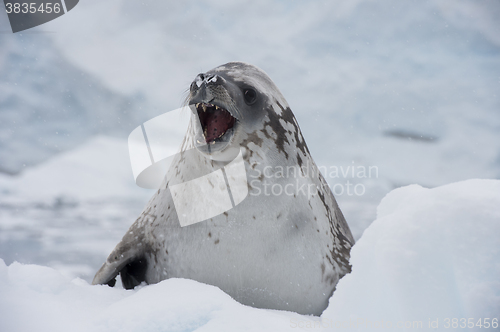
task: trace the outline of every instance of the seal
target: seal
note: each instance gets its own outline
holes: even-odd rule
[[[160,188],[93,278],[93,283],[113,286],[119,273],[124,287],[130,289],[142,283],[153,284],[169,278],[187,278],[216,286],[241,303],[253,307],[293,311],[302,314],[320,315],[326,307],[339,279],[350,271],[349,256],[354,239],[330,189],[311,156],[296,119],[284,97],[267,74],[255,66],[240,62],[231,62],[197,76],[191,85],[186,103],[192,108],[191,122],[178,155],[172,163]],[[248,178],[248,196],[231,209],[205,220],[181,227],[173,196],[178,193],[168,189],[177,184],[188,182],[202,174],[209,174],[231,162],[240,151]],[[186,204],[204,204],[187,200]],[[197,196],[204,199],[210,193]]]

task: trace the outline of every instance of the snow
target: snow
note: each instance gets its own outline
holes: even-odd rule
[[[383,199],[377,210],[377,218],[365,231],[351,251],[352,273],[341,279],[327,309],[323,316],[345,320],[353,317],[374,321],[390,321],[395,322],[420,320],[426,324],[429,319],[442,321],[446,318],[498,318],[500,307],[500,244],[495,234],[500,234],[500,180],[469,180],[431,189],[427,189],[417,185],[406,186],[392,191]],[[359,298],[359,294],[363,294],[363,300],[352,306],[345,304]]]
[[[442,330],[445,315],[469,318],[492,317],[500,312],[498,276],[498,181],[469,179],[500,179],[500,99],[498,94],[500,61],[500,5],[496,0],[475,1],[469,0],[388,1],[352,0],[329,2],[255,0],[241,3],[225,0],[198,2],[171,2],[123,0],[87,0],[56,20],[18,34],[10,34],[6,15],[0,15],[0,257],[8,267],[1,266],[0,301],[0,330],[103,330],[148,328],[152,330],[225,330],[248,330],[313,329],[319,320],[290,313],[254,309],[239,305],[216,289],[189,281],[173,280],[132,291],[88,286],[98,268],[154,193],[135,186],[127,150],[126,136],[143,122],[182,106],[189,85],[197,74],[234,60],[252,63],[266,71],[283,93],[297,118],[313,158],[319,166],[343,168],[377,167],[373,176],[324,174],[331,188],[344,188],[336,197],[357,242],[352,254],[353,272],[340,281],[322,322],[343,322],[350,318],[394,321],[421,320],[438,319]],[[362,195],[348,194],[348,186],[361,185],[365,189]],[[161,313],[144,305],[158,301]],[[185,298],[189,305],[175,305]]]
[[[47,267],[14,263],[7,267],[0,259],[0,311],[2,315],[0,322],[0,330],[5,331],[143,331],[219,331],[223,330],[234,331],[242,330],[253,331],[265,330],[270,331],[281,331],[288,330],[290,318],[313,320],[293,313],[257,309],[243,306],[215,287],[184,279],[171,279],[154,285],[139,287],[131,291],[103,286],[92,286],[81,279],[70,279]]]
[[[468,180],[431,189],[413,185],[392,190],[383,200],[377,210],[378,217],[367,229],[352,250],[352,273],[341,279],[327,309],[321,317],[303,316],[288,312],[253,308],[239,304],[216,287],[185,279],[171,279],[152,285],[144,285],[132,290],[102,286],[92,286],[80,278],[71,279],[48,267],[13,263],[8,266],[0,259],[0,330],[5,331],[196,331],[258,331],[329,330],[342,326],[350,330],[380,330],[380,326],[422,326],[421,330],[428,330],[430,322],[437,322],[437,331],[448,331],[445,318],[491,318],[497,318],[500,311],[500,244],[492,234],[500,234],[500,180]]]

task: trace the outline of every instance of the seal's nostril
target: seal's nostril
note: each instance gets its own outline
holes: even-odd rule
[[[210,82],[213,81],[214,77],[215,77],[217,76],[213,74],[209,74],[205,76],[205,80],[206,82]]]
[[[198,74],[195,79],[191,85],[191,89],[200,88],[203,83],[205,78],[204,74]],[[196,88],[195,86],[196,84]]]
[[[208,84],[212,83],[215,84],[221,84],[225,81],[224,80],[222,77],[215,74],[208,74],[210,75],[206,75],[205,78],[204,82],[205,82]]]

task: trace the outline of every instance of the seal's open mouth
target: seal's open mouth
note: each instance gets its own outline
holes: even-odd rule
[[[218,141],[222,139],[225,134],[232,129],[235,124],[236,119],[225,109],[215,105],[206,103],[197,103],[196,108],[198,115],[202,128],[204,137],[207,144],[213,144]]]

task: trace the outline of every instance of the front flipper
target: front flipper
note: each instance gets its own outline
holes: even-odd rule
[[[116,276],[120,274],[124,289],[132,289],[141,283],[146,280],[147,260],[145,254],[145,244],[142,236],[136,236],[134,231],[129,230],[120,243],[115,248],[95,276],[92,283],[93,285],[102,284],[106,284],[112,287],[116,284]]]

